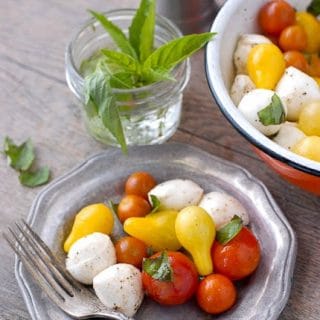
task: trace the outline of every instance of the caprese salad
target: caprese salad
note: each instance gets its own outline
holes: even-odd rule
[[[320,27],[320,23],[317,17],[320,13],[320,0],[313,0],[305,11],[296,11],[292,5],[283,0],[272,0],[265,3],[260,9],[257,16],[257,22],[263,34],[244,34],[240,36],[234,54],[234,62],[236,73],[230,92],[232,99],[246,119],[258,130],[283,147],[304,157],[320,162]]]
[[[102,203],[91,204],[81,209],[75,217],[72,228],[63,245],[67,254],[66,267],[70,274],[78,281],[86,285],[92,285],[97,296],[105,306],[131,317],[137,312],[145,295],[162,305],[174,305],[181,304],[195,297],[200,308],[210,314],[219,314],[229,309],[236,303],[237,293],[235,282],[252,274],[260,264],[260,246],[256,237],[248,227],[249,215],[243,205],[235,198],[223,192],[213,191],[205,194],[203,189],[196,182],[186,179],[172,179],[158,184],[152,175],[146,172],[135,172],[129,176],[125,183],[125,194],[117,205],[111,202],[109,205]],[[121,222],[125,236],[115,239],[113,231],[116,218]]]

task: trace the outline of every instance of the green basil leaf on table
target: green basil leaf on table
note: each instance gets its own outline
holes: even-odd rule
[[[105,29],[122,52],[127,54],[133,57],[133,58],[137,58],[136,52],[135,51],[132,47],[129,41],[125,35],[120,28],[107,19],[103,14],[90,10],[88,11],[95,17],[95,19],[99,21],[103,27]]]
[[[281,100],[277,94],[276,93],[272,96],[271,103],[263,109],[258,112],[259,119],[263,125],[267,126],[268,125],[275,125],[283,123],[285,120],[285,111],[283,106]]]
[[[39,186],[44,184],[49,181],[50,175],[50,171],[48,167],[43,167],[35,171],[24,171],[20,172],[19,179],[21,184],[28,187],[34,187]]]
[[[157,280],[164,281],[172,281],[173,275],[173,271],[169,261],[167,252],[163,251],[159,257],[155,258],[145,258],[143,261],[143,271],[144,271],[153,278]]]
[[[307,12],[308,12],[314,15],[315,16],[316,16],[320,15],[320,0],[313,0],[309,5],[307,8]]]
[[[4,151],[7,157],[9,165],[16,170],[20,171],[24,171],[28,170],[31,166],[35,158],[35,155],[33,145],[30,139],[24,142],[20,145],[16,145],[9,137],[6,137],[4,143]]]
[[[223,227],[219,230],[217,231],[216,238],[219,243],[224,245],[234,238],[241,230],[243,226],[243,224],[242,220],[239,216],[235,215],[228,224]]]
[[[192,55],[196,51],[203,47],[206,43],[212,39],[215,33],[208,32],[208,33],[188,35],[177,39],[175,39],[156,49],[146,60],[143,65],[143,69],[146,70],[152,69],[154,70],[161,69],[165,69],[170,70],[171,69],[185,59]]]
[[[154,38],[155,18],[155,0],[142,0],[139,7],[136,12],[131,25],[129,28],[129,39],[131,44],[135,50],[141,62],[143,62],[151,53],[153,49]]]

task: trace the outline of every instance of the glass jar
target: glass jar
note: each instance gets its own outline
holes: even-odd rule
[[[176,81],[168,80],[133,89],[113,89],[113,94],[115,95],[126,140],[127,145],[141,145],[162,143],[171,137],[178,128],[181,116],[182,100],[182,93],[190,77],[190,62],[186,60],[173,69],[172,76]],[[116,139],[104,126],[100,117],[90,107],[85,105],[84,92],[84,78],[80,73],[81,64],[90,58],[102,48],[115,48],[109,35],[96,20],[90,19],[79,31],[67,47],[66,58],[66,78],[69,87],[80,102],[84,121],[89,132],[96,140],[108,145],[118,146]],[[155,48],[182,35],[179,29],[164,17],[157,16],[155,31]],[[104,13],[107,18],[121,28],[124,33],[128,35],[128,29],[136,10],[122,9]]]

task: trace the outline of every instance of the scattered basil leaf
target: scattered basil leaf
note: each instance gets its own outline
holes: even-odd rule
[[[158,208],[159,210],[161,204],[160,203],[159,199],[154,195],[150,195],[152,207],[152,209],[151,213],[153,213],[157,211],[158,211]]]
[[[307,8],[307,12],[311,13],[312,15],[316,16],[320,15],[320,0],[312,0],[308,7]]]
[[[127,154],[127,147],[119,113],[118,108],[116,104],[116,100],[111,88],[110,81],[110,77],[100,69],[98,67],[95,72],[86,78],[85,79],[85,100],[86,104],[91,103],[94,105],[104,125],[116,139],[120,145],[123,153]]]
[[[241,218],[239,216],[235,215],[228,224],[217,231],[216,238],[218,242],[224,245],[234,238],[241,230],[243,225]]]
[[[272,95],[271,103],[263,109],[258,112],[259,119],[262,124],[266,126],[269,125],[274,125],[283,123],[285,120],[285,111],[280,98],[279,97],[275,92],[273,96]]]
[[[20,171],[24,171],[28,170],[31,166],[34,160],[35,156],[33,145],[30,139],[24,142],[20,145],[16,145],[9,137],[5,137],[4,144],[4,151],[7,157],[8,163],[10,166],[16,170]]]
[[[130,56],[124,53],[110,50],[106,49],[102,49],[101,52],[105,57],[107,57],[109,63],[112,63],[122,67],[124,69],[131,72],[139,73],[140,66],[138,62]]]
[[[151,53],[153,49],[154,34],[155,22],[155,0],[141,0],[140,6],[137,10],[135,15],[129,28],[129,40],[132,46],[135,50],[141,62],[143,62]]]
[[[185,59],[192,55],[196,51],[203,47],[206,43],[212,39],[215,33],[207,32],[209,33],[195,34],[189,35],[173,40],[158,48],[147,58],[143,65],[143,69],[151,69],[156,70],[160,68],[169,70],[171,69]]]
[[[135,50],[132,47],[129,41],[125,35],[120,28],[107,19],[103,14],[91,10],[88,11],[95,17],[95,19],[99,21],[103,27],[108,33],[116,44],[122,51],[122,52],[127,54],[131,56],[136,59],[137,57]]]
[[[19,179],[21,184],[28,187],[34,187],[42,185],[48,182],[48,181],[50,177],[50,171],[48,167],[43,167],[35,171],[24,171],[20,172]]]
[[[148,258],[144,259],[142,264],[143,266],[143,270],[154,279],[162,281],[172,281],[173,277],[173,271],[169,261],[167,252],[163,251],[160,256],[159,256],[155,258]]]

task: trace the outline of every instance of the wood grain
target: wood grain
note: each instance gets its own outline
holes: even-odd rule
[[[80,113],[66,84],[64,72],[64,54],[65,48],[73,33],[88,16],[86,9],[107,10],[118,7],[135,7],[139,1],[134,0],[110,1],[88,0],[69,1],[59,0],[0,1],[0,116],[0,141],[7,135],[18,141],[22,141],[27,137],[31,137],[37,149],[38,163],[52,168],[53,178],[58,177],[88,156],[101,150],[104,146],[92,140],[86,132],[80,117]],[[192,60],[192,76],[184,96],[184,105],[182,121],[178,131],[172,140],[190,143],[211,153],[241,165],[265,183],[295,230],[299,243],[299,247],[291,297],[280,318],[284,320],[318,320],[320,312],[320,285],[319,276],[320,254],[320,235],[319,218],[320,198],[307,193],[287,183],[265,165],[254,153],[250,145],[228,124],[219,111],[212,98],[205,78],[203,52],[199,52]],[[5,158],[1,155],[0,168],[1,231],[18,219],[26,216],[35,196],[43,188],[29,189],[21,187],[14,171],[7,167]],[[30,319],[16,282],[13,271],[14,257],[2,238],[0,238],[0,319]]]

